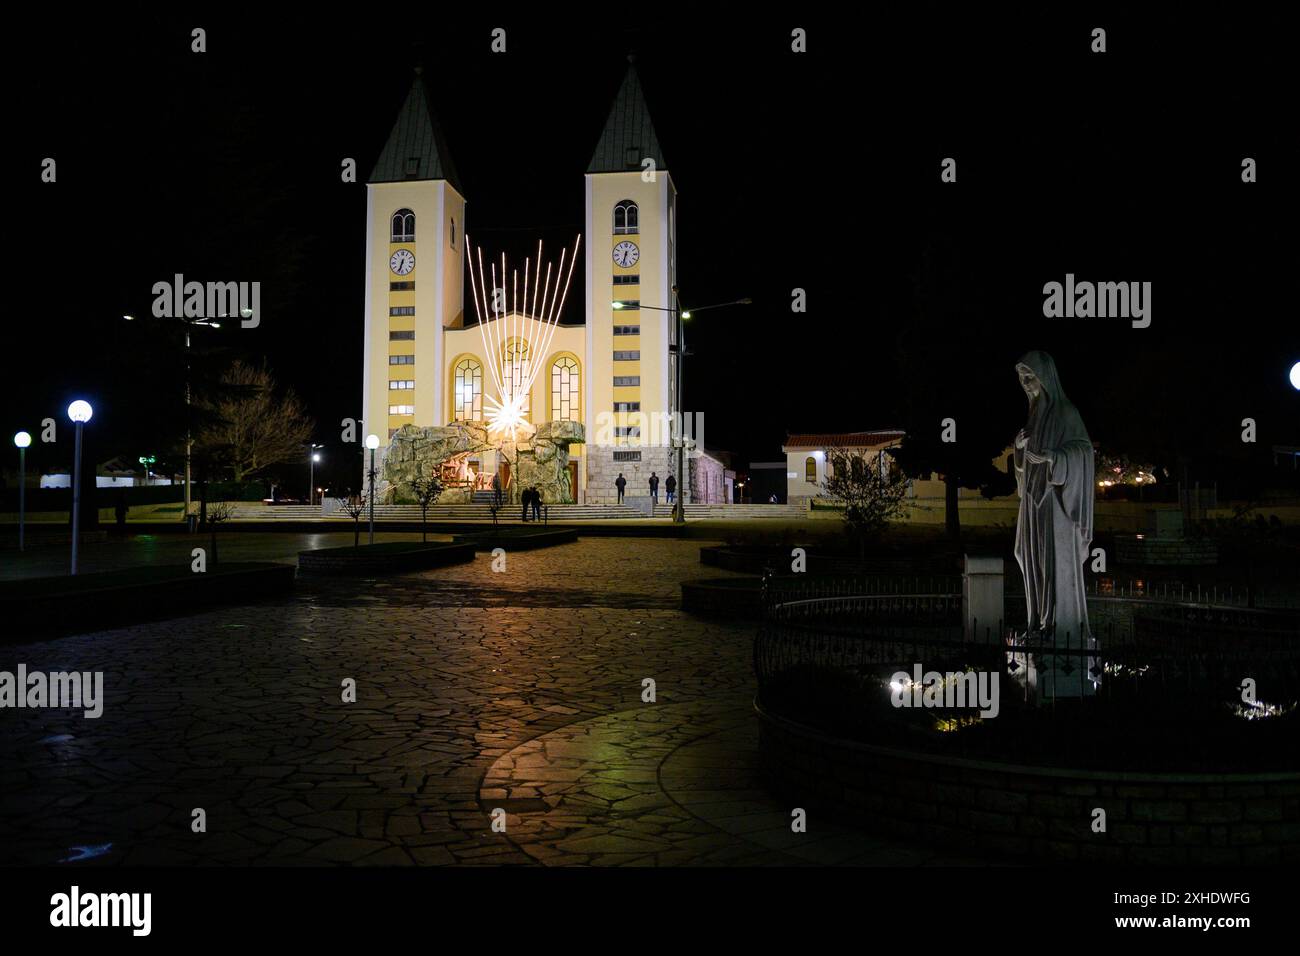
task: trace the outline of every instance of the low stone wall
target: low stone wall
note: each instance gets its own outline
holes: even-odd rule
[[[292,591],[296,570],[290,565],[262,562],[212,564],[205,573],[192,572],[188,564],[167,568],[137,568],[48,579],[17,579],[0,585],[0,614],[6,623],[0,631],[0,643],[41,636],[87,632],[186,615],[217,606],[240,606]]]
[[[490,552],[497,548],[502,548],[508,552],[529,550],[576,542],[578,537],[577,528],[560,528],[514,533],[507,531],[496,531],[488,530],[455,535],[452,540],[459,544],[467,544],[479,552]]]
[[[1196,566],[1218,564],[1217,544],[1211,539],[1164,538],[1153,536],[1137,537],[1116,537],[1114,544],[1116,561],[1122,565]]]
[[[298,564],[300,571],[316,574],[392,573],[402,573],[474,560],[476,547],[469,543],[420,545],[402,548],[394,548],[385,544],[311,550],[299,552]]]
[[[760,724],[760,753],[767,784],[793,806],[836,811],[839,823],[853,820],[896,836],[946,846],[967,855],[973,845],[992,855],[1068,863],[1085,862],[1142,865],[1300,863],[1300,773],[1220,774],[1150,774],[1042,768],[912,753],[834,738],[772,714],[756,703]],[[1095,807],[1106,812],[1106,832],[1097,834],[1091,829]]]

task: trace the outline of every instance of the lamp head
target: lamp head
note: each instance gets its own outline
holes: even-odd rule
[[[371,450],[376,450],[379,446],[379,437],[373,433],[367,436],[365,443],[367,448]]]
[[[75,400],[68,406],[67,413],[69,418],[75,423],[83,423],[89,421],[93,415],[93,409],[89,402],[82,400]]]
[[[20,449],[24,449],[30,446],[31,442],[31,435],[25,431],[19,431],[14,436],[14,445]]]

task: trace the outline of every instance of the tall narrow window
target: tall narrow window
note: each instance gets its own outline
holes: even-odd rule
[[[391,242],[413,242],[415,238],[415,214],[409,209],[399,209],[392,217]]]
[[[628,199],[620,202],[614,207],[613,216],[613,232],[617,235],[639,233],[639,220],[638,205],[633,201]]]
[[[808,483],[817,484],[817,465],[814,457],[808,456],[805,462],[805,479]]]
[[[463,358],[456,364],[454,372],[454,421],[480,421],[482,417],[482,366],[475,358]]]
[[[518,396],[520,400],[519,406],[522,416],[527,420],[530,409],[530,397],[525,389],[529,374],[529,347],[527,342],[519,338],[510,342],[506,347],[504,376],[508,401]]]
[[[580,420],[580,370],[577,362],[571,356],[562,356],[552,365],[551,384],[552,419],[575,421]]]
[[[450,218],[450,245],[453,250],[455,249],[456,239],[456,226],[454,218]]]

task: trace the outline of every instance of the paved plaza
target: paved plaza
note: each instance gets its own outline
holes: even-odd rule
[[[360,865],[538,864],[653,865],[947,864],[965,862],[923,847],[891,842],[811,812],[806,834],[791,833],[790,807],[771,798],[757,781],[750,624],[710,622],[680,612],[680,581],[728,574],[699,564],[699,542],[642,538],[585,538],[574,544],[508,555],[505,572],[492,572],[489,554],[463,565],[381,580],[300,579],[291,598],[162,622],[2,648],[0,669],[104,671],[103,717],[87,720],[79,712],[23,709],[0,712],[5,784],[0,793],[0,863]],[[299,547],[349,543],[349,536],[227,534],[221,552],[230,560],[289,560]],[[88,547],[89,570],[186,554],[194,539],[171,537]],[[32,553],[31,569],[63,558],[55,550]],[[206,811],[206,833],[191,832],[193,809]],[[356,703],[342,702],[342,682],[356,681]],[[14,552],[4,555],[4,576],[18,577]],[[642,702],[644,679],[654,680],[656,702]],[[493,832],[492,813],[504,810],[505,832]]]

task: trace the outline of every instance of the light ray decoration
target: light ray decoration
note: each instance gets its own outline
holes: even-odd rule
[[[489,373],[497,391],[497,397],[484,396],[489,431],[515,442],[525,426],[525,405],[548,352],[567,297],[581,238],[577,237],[572,255],[563,247],[558,265],[547,262],[543,276],[543,244],[539,239],[536,259],[526,258],[523,271],[523,294],[521,299],[518,270],[508,270],[505,254],[501,254],[499,278],[496,261],[485,271],[481,246],[474,253],[470,237],[465,235],[465,246],[470,275],[472,297]],[[527,303],[531,281],[533,300],[531,306]],[[520,347],[523,342],[529,343],[526,351]]]

